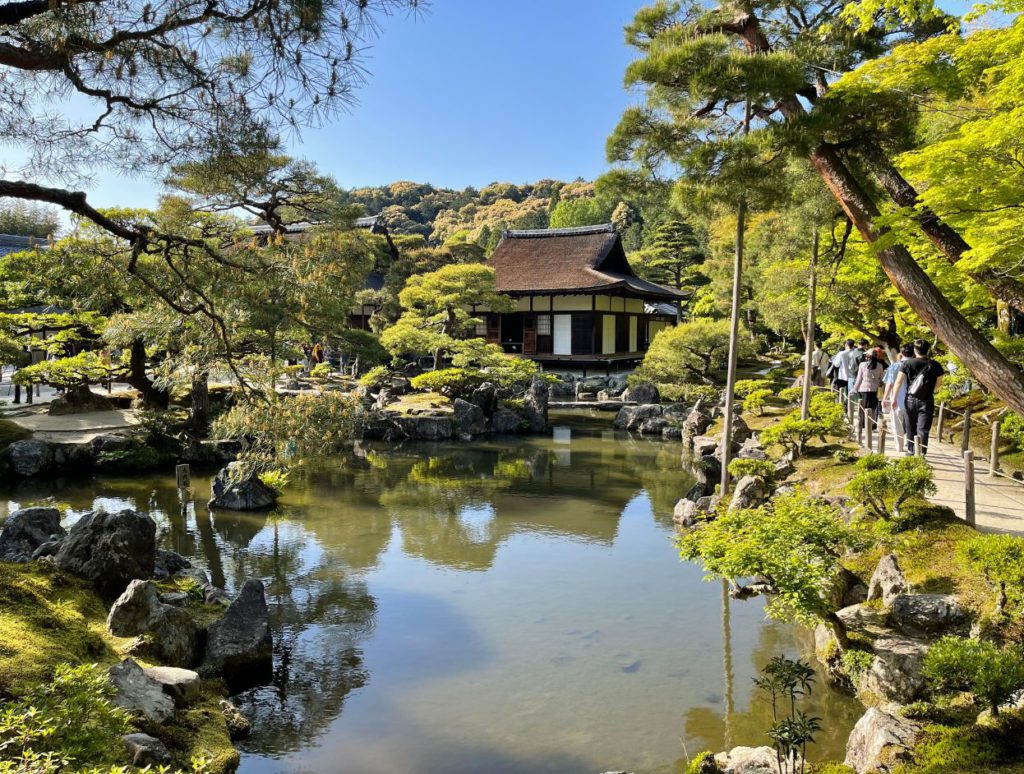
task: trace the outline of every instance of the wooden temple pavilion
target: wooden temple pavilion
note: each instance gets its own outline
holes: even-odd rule
[[[487,263],[496,273],[496,290],[515,298],[518,308],[512,313],[495,314],[483,309],[472,310],[482,321],[477,333],[502,346],[505,351],[547,363],[624,364],[641,360],[656,332],[676,323],[678,307],[689,299],[689,293],[637,278],[628,261],[620,237],[611,224],[595,226],[559,229],[506,230]]]

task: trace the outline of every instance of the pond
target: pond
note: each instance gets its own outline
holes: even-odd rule
[[[642,440],[610,430],[608,416],[567,420],[546,437],[445,444],[361,445],[353,456],[310,465],[292,483],[273,514],[244,515],[206,509],[209,478],[193,479],[194,500],[180,501],[172,477],[97,478],[26,484],[10,492],[0,511],[47,500],[68,506],[68,523],[87,509],[133,507],[149,512],[158,523],[161,544],[187,556],[229,590],[256,576],[267,584],[275,638],[275,683],[240,694],[235,700],[255,725],[253,737],[243,745],[242,772],[595,772],[618,769],[640,772],[679,772],[698,750],[763,744],[771,710],[753,688],[752,679],[772,655],[807,652],[810,634],[791,626],[765,621],[761,601],[729,602],[720,583],[703,582],[699,567],[681,562],[673,545],[672,505],[692,482],[681,468],[678,443]],[[859,704],[824,687],[819,681],[809,706],[825,726],[813,757],[842,757],[846,736],[859,715]]]

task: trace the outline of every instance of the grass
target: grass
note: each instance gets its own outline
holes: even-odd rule
[[[422,393],[412,392],[400,397],[397,402],[388,405],[387,409],[397,411],[406,415],[412,410],[424,411],[429,410],[450,410],[450,400],[438,393],[430,392]]]
[[[32,432],[11,420],[5,419],[0,419],[0,449],[1,449],[17,441],[26,439],[32,435]]]
[[[1021,712],[1005,711],[996,722],[984,725],[947,725],[935,723],[926,724],[914,752],[914,762],[894,767],[893,774],[952,774],[962,772],[981,774],[985,772],[1003,772],[1013,774],[1024,771],[1024,762],[1020,761],[1024,753],[1024,716]]]
[[[87,583],[43,562],[16,564],[0,562],[0,699],[21,697],[38,684],[48,682],[59,664],[95,663],[105,667],[119,662],[130,640],[109,635],[106,630],[107,607]],[[177,711],[172,722],[161,727],[143,723],[142,730],[164,740],[171,752],[176,766],[187,771],[194,755],[207,759],[210,774],[223,774],[237,769],[240,758],[231,743],[218,703],[226,694],[220,681],[204,681],[201,699],[191,706]],[[201,625],[206,625],[223,613],[221,609],[195,602],[189,605],[197,614]],[[163,582],[160,590],[187,589]],[[136,658],[144,666],[148,665],[144,659]]]

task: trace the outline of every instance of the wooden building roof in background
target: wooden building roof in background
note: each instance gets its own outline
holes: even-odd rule
[[[518,295],[541,293],[580,293],[617,292],[641,298],[680,301],[690,297],[688,293],[647,281],[636,276],[628,262],[619,235],[611,224],[604,225],[557,229],[503,231],[502,238],[486,264],[496,271],[496,289],[500,292]]]

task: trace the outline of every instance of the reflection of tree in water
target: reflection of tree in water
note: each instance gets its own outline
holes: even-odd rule
[[[245,692],[236,698],[240,707],[253,723],[255,732],[245,748],[250,751],[279,753],[302,748],[322,733],[341,712],[346,696],[368,680],[359,645],[373,629],[377,605],[363,581],[348,577],[346,569],[331,555],[311,550],[305,534],[282,537],[282,520],[279,515],[271,516],[272,539],[269,546],[251,546],[236,556],[235,569],[238,576],[265,578],[274,640],[273,684]]]

